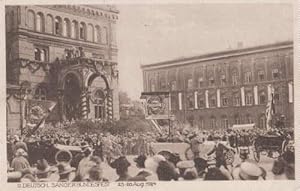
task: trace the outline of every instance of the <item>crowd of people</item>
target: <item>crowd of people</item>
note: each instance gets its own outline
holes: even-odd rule
[[[158,133],[154,131],[144,133],[134,132],[129,132],[113,135],[108,132],[96,134],[84,134],[60,132],[45,134],[36,133],[28,137],[20,137],[16,135],[8,137],[8,181],[12,182],[25,181],[108,181],[124,181],[187,180],[235,180],[266,179],[266,170],[255,162],[251,160],[246,160],[234,167],[226,165],[224,157],[224,151],[228,148],[220,143],[227,140],[233,148],[240,145],[239,141],[249,145],[255,135],[266,133],[259,130],[240,131],[213,131],[197,130],[189,128],[182,129],[175,129],[171,134],[167,131]],[[170,153],[166,155],[160,155],[152,152],[151,145],[155,142],[166,142],[164,141],[179,142],[186,142],[190,144],[194,157],[192,160],[182,160],[177,153]],[[282,177],[286,179],[294,179],[294,155],[293,151],[288,151],[278,158],[274,163],[272,172],[277,178]],[[200,158],[198,145],[206,141],[215,141],[215,147],[207,155],[215,154],[215,163],[211,165],[206,158]],[[114,169],[119,178],[115,180],[108,180],[105,176],[105,172],[103,168],[104,162]],[[63,152],[61,159],[58,160],[56,145],[60,145],[73,146],[80,151],[67,151]],[[132,174],[127,170],[131,166],[136,166],[139,170],[138,174]],[[135,164],[131,164],[126,157],[130,155],[139,156],[134,159]],[[69,158],[64,156],[69,154]]]

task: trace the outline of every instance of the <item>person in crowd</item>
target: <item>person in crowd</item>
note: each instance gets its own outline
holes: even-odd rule
[[[232,176],[234,180],[258,180],[260,179],[265,180],[266,178],[266,173],[265,169],[261,167],[255,162],[251,160],[246,160],[248,161],[243,162],[235,167],[234,168],[232,171]]]
[[[200,157],[200,144],[202,143],[200,139],[199,138],[195,132],[193,135],[189,136],[190,142],[191,150],[193,153],[194,158]]]
[[[134,162],[136,163],[136,167],[140,170],[139,171],[136,176],[133,177],[128,180],[131,181],[145,181],[149,180],[153,181],[157,179],[156,178],[154,174],[149,170],[145,168],[145,162],[147,158],[147,156],[145,155],[139,155],[138,157],[134,158]]]
[[[156,171],[158,178],[158,180],[163,181],[169,181],[173,180],[177,181],[179,177],[179,173],[177,172],[175,168],[170,162],[166,161],[160,161],[158,164],[157,170]]]
[[[15,153],[15,156],[13,160],[12,159],[11,168],[12,168],[16,171],[20,171],[21,172],[25,169],[30,168],[30,165],[26,157],[27,157],[27,154],[23,148],[18,148]]]
[[[217,136],[216,138],[215,136],[215,145],[213,149],[209,152],[208,151],[207,156],[209,156],[213,154],[214,152],[216,156],[216,167],[218,168],[223,165],[227,170],[228,168],[226,162],[225,155],[225,151],[226,151],[230,150],[224,145],[220,142],[221,138],[222,137]]]
[[[47,160],[43,159],[37,161],[37,165],[35,169],[34,168],[34,173],[36,176],[38,181],[44,182],[48,182],[58,180],[58,177],[55,177],[56,174],[54,174],[56,171],[56,169],[49,166]]]
[[[88,168],[87,167],[89,164],[90,159],[93,153],[93,149],[89,146],[88,146],[84,148],[82,152],[83,152],[84,156],[79,163],[77,171],[77,175],[82,179],[84,177],[85,177],[88,172]]]
[[[133,178],[129,175],[128,171],[128,167],[131,165],[125,156],[122,156],[118,158],[111,163],[110,164],[111,167],[117,170],[116,171],[116,172],[119,177],[116,181],[127,181],[131,178]]]
[[[75,174],[76,169],[75,168],[70,166],[70,164],[65,162],[62,162],[57,165],[59,177],[59,182],[72,182],[74,179],[76,175]]]

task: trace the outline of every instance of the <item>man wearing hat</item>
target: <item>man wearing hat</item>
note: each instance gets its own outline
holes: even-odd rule
[[[225,156],[225,152],[229,150],[226,146],[221,143],[220,144],[221,138],[222,137],[216,136],[215,139],[215,145],[213,149],[209,152],[208,151],[207,156],[209,156],[213,154],[214,153],[215,153],[216,159],[216,167],[218,168],[223,165],[226,168],[224,169],[228,169],[226,162]]]
[[[264,179],[266,178],[266,172],[262,167],[258,166],[258,164],[253,161],[248,160],[238,165],[233,169],[232,174],[234,180],[257,180],[261,178]]]
[[[118,158],[111,163],[110,164],[111,167],[115,169],[116,169],[116,173],[117,173],[119,177],[116,181],[127,181],[131,178],[132,178],[128,173],[128,167],[131,165],[125,156],[122,156]]]
[[[75,168],[71,167],[69,163],[63,162],[62,162],[57,165],[59,177],[59,182],[69,182],[73,181],[73,180],[75,177]]]
[[[145,181],[149,180],[153,181],[157,180],[157,176],[152,172],[149,170],[145,168],[145,162],[147,159],[148,158],[144,155],[139,155],[138,157],[134,158],[134,162],[136,162],[136,165],[139,170],[138,174],[135,176],[129,179],[129,181]]]
[[[34,172],[39,181],[45,182],[56,181],[58,180],[58,178],[54,172],[56,172],[57,169],[49,166],[47,160],[43,159],[39,160],[38,159],[36,169],[34,169]]]

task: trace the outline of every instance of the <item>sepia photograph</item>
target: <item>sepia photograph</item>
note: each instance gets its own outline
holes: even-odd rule
[[[251,3],[136,4],[55,4],[26,4],[5,5],[5,8],[6,91],[6,161],[7,183],[97,182],[105,185],[110,182],[203,181],[236,181],[295,180],[294,93],[294,6],[292,2],[265,3],[261,2]]]

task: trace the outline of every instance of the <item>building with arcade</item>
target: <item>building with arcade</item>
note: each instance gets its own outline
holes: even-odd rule
[[[6,65],[7,87],[7,126],[9,132],[19,132],[25,125],[28,112],[27,106],[28,100],[53,101],[56,105],[48,120],[53,121],[70,121],[80,119],[95,119],[103,121],[119,120],[118,75],[116,30],[119,11],[114,6],[106,5],[18,5],[18,6],[5,6],[6,28]]]
[[[166,91],[170,92],[170,111],[175,115],[177,120],[205,129],[225,129],[235,124],[255,123],[258,128],[266,128],[266,106],[269,100],[273,97],[275,108],[275,112],[273,119],[283,117],[286,127],[293,127],[294,118],[293,75],[293,42],[278,42],[278,43],[246,48],[241,47],[234,49],[191,57],[172,60],[141,66],[143,73],[143,80],[144,92],[153,92]]]

